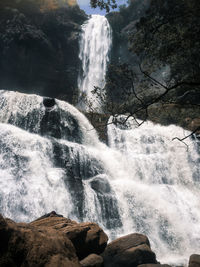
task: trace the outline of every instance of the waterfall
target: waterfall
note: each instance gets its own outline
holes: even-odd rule
[[[188,146],[176,140],[172,141],[173,137],[180,137],[189,133],[181,128],[173,125],[169,126],[162,126],[147,122],[138,127],[130,118],[124,126],[120,123],[108,125],[108,146],[100,142],[95,131],[84,115],[71,105],[62,101],[45,98],[34,95],[28,95],[15,92],[0,91],[0,213],[17,221],[31,221],[45,213],[55,210],[67,217],[80,221],[94,221],[100,224],[109,235],[110,239],[126,234],[137,232],[146,234],[150,239],[152,248],[155,252],[159,261],[163,263],[186,264],[190,254],[199,253],[200,247],[199,239],[200,235],[200,178],[198,144],[191,138],[185,140]]]
[[[87,110],[89,105],[91,110],[92,109],[96,111],[101,111],[101,106],[100,99],[97,99],[97,94],[93,94],[94,87],[98,87],[103,89],[105,85],[105,78],[107,66],[109,59],[109,54],[111,46],[112,39],[111,28],[107,20],[104,16],[98,15],[92,15],[90,19],[82,26],[82,33],[80,41],[80,50],[79,57],[82,63],[82,68],[79,75],[78,80],[78,87],[80,91],[79,106],[82,110]]]
[[[123,231],[130,233],[133,231],[146,234],[150,238],[152,246],[161,261],[166,263],[187,264],[188,257],[194,252],[199,250],[200,219],[200,215],[198,211],[200,207],[200,199],[199,195],[200,185],[200,176],[198,146],[193,140],[189,139],[186,145],[177,140],[171,141],[175,137],[187,136],[189,133],[181,128],[173,125],[169,126],[162,126],[147,122],[138,127],[134,120],[129,119],[124,128],[120,123],[117,125],[111,124],[108,128],[109,146],[120,153],[120,168],[126,171],[125,175],[116,179],[111,183],[117,197],[122,223]]]

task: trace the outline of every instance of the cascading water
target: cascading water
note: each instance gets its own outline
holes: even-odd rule
[[[178,141],[172,141],[173,136],[182,137],[184,132],[181,128],[174,126],[164,127],[148,122],[137,128],[130,119],[125,128],[119,124],[109,124],[108,129],[109,147],[98,141],[96,133],[85,117],[71,105],[58,100],[52,101],[52,105],[46,105],[46,99],[35,95],[27,95],[14,92],[0,91],[0,212],[4,215],[18,221],[30,221],[52,210],[79,221],[95,221],[101,225],[111,238],[115,238],[121,235],[136,232],[145,233],[150,239],[152,248],[156,253],[159,260],[166,263],[185,264],[192,253],[199,253],[200,247],[200,214],[199,155],[197,151],[197,145],[192,139],[188,139],[188,147]]]
[[[79,57],[82,63],[82,68],[78,80],[78,85],[80,92],[79,107],[84,110],[87,110],[89,106],[97,111],[101,111],[101,106],[98,99],[96,94],[92,93],[94,87],[98,87],[103,89],[105,85],[105,78],[107,66],[109,59],[109,54],[111,46],[112,40],[111,28],[107,20],[104,16],[98,15],[92,15],[90,19],[82,26],[82,33],[80,41],[80,50]]]
[[[186,263],[190,255],[199,249],[200,219],[200,215],[198,211],[200,207],[200,199],[199,195],[200,185],[199,155],[197,151],[197,145],[191,140],[187,140],[188,146],[178,141],[171,141],[175,137],[179,137],[189,134],[182,129],[176,126],[171,126],[165,127],[148,122],[138,127],[134,121],[129,120],[126,125],[128,129],[121,128],[121,123],[117,126],[112,124],[108,127],[109,146],[121,154],[120,167],[126,171],[126,175],[117,179],[111,183],[117,197],[123,228],[126,233],[134,231],[145,234],[150,237],[151,243],[157,254],[162,262],[181,264]]]

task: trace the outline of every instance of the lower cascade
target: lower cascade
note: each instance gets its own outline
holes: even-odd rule
[[[95,131],[83,114],[69,104],[55,99],[49,99],[34,95],[28,95],[0,90],[0,213],[17,221],[31,221],[45,213],[54,210],[73,220],[97,222],[108,234],[111,239],[127,234],[137,232],[148,236],[159,261],[163,263],[185,264],[191,254],[199,252],[200,248],[200,184],[198,143],[191,138],[186,139],[187,145],[177,140],[171,141],[175,137],[181,137],[189,133],[176,126],[159,126],[147,121],[139,127],[130,118],[124,127],[120,122],[123,117],[119,118],[118,123],[108,125],[108,146],[100,142]]]

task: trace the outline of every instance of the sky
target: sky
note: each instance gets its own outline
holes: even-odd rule
[[[77,0],[78,3],[81,9],[83,9],[86,13],[86,14],[90,15],[91,14],[96,14],[105,15],[106,13],[106,11],[105,10],[101,10],[98,8],[94,9],[90,7],[90,0]],[[128,1],[126,0],[119,0],[116,2],[120,5],[124,4]],[[117,10],[116,8],[115,10]]]

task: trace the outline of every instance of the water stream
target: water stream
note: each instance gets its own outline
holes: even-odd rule
[[[103,89],[105,85],[105,76],[109,59],[109,53],[111,48],[112,38],[111,28],[107,20],[104,16],[98,15],[92,15],[90,19],[82,26],[82,34],[80,40],[80,50],[79,57],[82,63],[82,68],[79,75],[78,82],[78,87],[80,91],[79,107],[83,110],[91,109],[97,111],[101,111],[101,100],[97,98],[97,94],[92,93],[94,87],[98,87],[101,89]]]
[[[14,92],[0,91],[0,211],[3,215],[18,221],[30,221],[52,210],[79,221],[94,221],[100,224],[112,239],[122,235],[134,232],[145,233],[149,238],[153,249],[161,262],[166,263],[185,264],[192,253],[199,253],[200,247],[200,184],[199,155],[197,151],[197,143],[192,139],[186,139],[188,147],[176,140],[172,141],[173,136],[182,137],[189,133],[176,126],[161,126],[148,122],[138,127],[130,119],[125,127],[120,124],[109,124],[108,129],[109,147],[100,142],[95,131],[84,115],[68,103],[56,100],[51,107],[47,106],[43,98],[35,95],[27,95]]]

